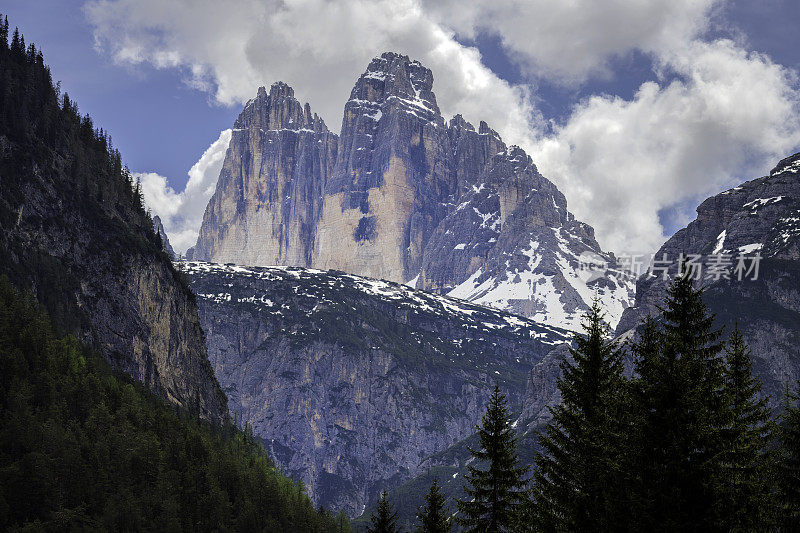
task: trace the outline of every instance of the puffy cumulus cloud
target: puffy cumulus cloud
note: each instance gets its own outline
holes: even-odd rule
[[[642,252],[654,252],[666,238],[658,217],[660,211],[712,194],[758,172],[762,172],[800,144],[800,128],[795,74],[760,54],[746,53],[730,41],[721,40],[711,43],[695,41],[662,57],[662,68],[675,70],[679,77],[668,83],[644,82],[630,101],[611,96],[593,96],[576,107],[567,122],[556,130],[554,135],[538,142],[532,154],[542,171],[562,186],[574,211],[594,225],[602,245],[609,249]]]
[[[562,188],[577,216],[596,227],[599,243],[610,250],[652,251],[666,238],[657,213],[677,209],[687,219],[686,205],[765,168],[799,144],[797,81],[792,72],[732,42],[703,40],[715,7],[724,0],[575,0],[568,2],[505,0],[464,2],[453,0],[239,0],[235,3],[210,0],[94,0],[85,5],[99,47],[122,63],[149,63],[159,68],[182,68],[192,86],[212,92],[220,104],[242,103],[254,95],[257,87],[280,79],[293,86],[299,99],[306,101],[336,130],[350,89],[371,58],[385,50],[399,51],[420,60],[434,72],[436,94],[445,116],[460,112],[470,121],[485,120],[508,141],[528,149],[544,174]],[[610,95],[583,95],[564,122],[548,128],[532,106],[528,86],[508,84],[484,65],[478,49],[463,45],[455,36],[475,37],[479,32],[497,34],[506,50],[530,75],[561,81],[580,81],[594,75],[625,75],[607,71],[610,59],[637,50],[649,55],[654,65],[653,80],[642,84],[630,100]],[[153,210],[191,206],[195,214],[162,216],[179,243],[191,243],[196,226],[176,222],[183,218],[199,223],[203,208],[168,188],[167,182],[151,177]]]
[[[217,100],[224,104],[243,103],[255,95],[257,87],[281,80],[293,87],[299,100],[307,101],[336,131],[340,123],[344,104],[355,81],[373,57],[384,51],[398,51],[419,60],[435,72],[436,90],[444,116],[460,112],[469,120],[492,120],[501,134],[528,138],[534,114],[526,88],[510,86],[483,65],[477,49],[459,45],[453,33],[431,19],[416,0],[346,0],[335,2],[327,0],[247,0],[232,2],[201,0],[100,0],[87,3],[85,10],[94,27],[97,46],[111,53],[117,61],[125,63],[149,63],[160,68],[180,67],[186,70],[190,85],[213,91]]]
[[[529,75],[565,82],[581,81],[590,75],[608,74],[606,69],[609,59],[637,50],[649,53],[673,49],[684,45],[706,29],[709,23],[711,10],[720,0],[579,0],[563,1],[541,0],[503,0],[467,2],[460,0],[424,0],[426,8],[438,22],[466,37],[473,38],[481,32],[498,36],[504,47]]]
[[[232,131],[228,129],[221,132],[219,138],[213,142],[188,172],[189,178],[183,191],[177,193],[169,184],[167,178],[156,173],[134,173],[134,177],[140,181],[146,205],[150,208],[153,213],[160,216],[171,244],[177,253],[182,253],[195,244],[206,206],[215,189],[218,178],[231,137]]]

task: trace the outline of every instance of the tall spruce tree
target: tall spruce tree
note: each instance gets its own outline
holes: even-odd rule
[[[398,533],[397,522],[397,513],[391,504],[388,500],[387,492],[384,490],[381,494],[378,505],[371,518],[371,523],[367,528],[368,533]]]
[[[575,362],[564,361],[561,366],[563,375],[558,383],[563,403],[550,410],[554,417],[539,440],[544,452],[537,455],[532,494],[533,516],[536,523],[534,529],[573,531],[597,531],[611,528],[616,522],[609,499],[614,493],[611,485],[615,485],[614,473],[617,469],[618,418],[614,407],[624,384],[621,353],[616,343],[610,339],[609,330],[596,300],[584,318],[584,333],[575,336],[575,348],[569,350]]]
[[[777,478],[778,494],[778,504],[777,508],[778,524],[782,531],[800,531],[800,382],[798,382],[796,393],[787,389],[786,393],[784,410],[779,421],[777,434],[779,438]]]
[[[437,479],[434,480],[425,499],[426,504],[418,510],[417,517],[419,522],[419,526],[417,530],[420,533],[449,533],[451,530],[451,525],[446,514],[445,506],[446,496],[442,493]]]
[[[771,435],[771,413],[767,406],[767,399],[759,397],[762,387],[760,381],[752,376],[751,354],[737,326],[730,337],[726,347],[726,357],[724,399],[728,417],[724,426],[722,464],[719,483],[721,492],[720,527],[728,531],[746,531],[765,530],[771,526],[769,519],[770,497],[769,467],[773,458],[767,451]]]
[[[506,399],[497,385],[495,387],[486,412],[482,419],[482,425],[477,428],[481,447],[477,449],[468,448],[477,464],[468,466],[469,471],[465,476],[467,483],[464,489],[469,499],[457,500],[458,512],[457,521],[469,532],[494,533],[513,530],[516,524],[519,508],[524,499],[527,467],[520,465],[517,453],[516,440],[510,420]]]
[[[634,478],[632,497],[637,530],[710,531],[718,527],[719,489],[716,485],[719,479],[725,414],[723,395],[724,383],[721,337],[721,331],[714,328],[713,320],[702,300],[702,291],[694,289],[690,275],[678,275],[668,288],[661,327],[656,329],[651,321],[647,335],[634,351],[637,355],[636,370],[638,377],[633,383],[632,398],[635,409],[632,427],[636,428],[632,450],[635,455],[627,470]]]

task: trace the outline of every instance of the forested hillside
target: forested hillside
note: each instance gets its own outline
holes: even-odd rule
[[[32,527],[57,530],[78,529],[189,531],[233,530],[246,531],[343,531],[349,527],[344,516],[336,518],[314,509],[302,486],[281,475],[251,433],[239,431],[232,425],[214,426],[169,405],[127,377],[113,373],[104,359],[83,347],[73,336],[58,338],[49,320],[32,298],[15,291],[4,278],[0,282],[0,528]]]

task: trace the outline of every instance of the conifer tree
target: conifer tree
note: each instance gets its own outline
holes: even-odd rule
[[[444,506],[446,499],[445,495],[441,491],[437,480],[435,478],[425,499],[426,504],[418,510],[417,517],[420,525],[417,531],[420,533],[449,533],[451,530],[451,525],[448,520]]]
[[[616,343],[612,341],[599,304],[596,300],[584,318],[584,334],[575,335],[575,348],[570,350],[574,362],[564,361],[561,366],[563,375],[558,382],[563,402],[551,410],[553,418],[540,442],[544,452],[537,455],[533,491],[534,518],[540,530],[595,531],[605,529],[613,521],[610,497],[613,472],[617,470],[617,423],[614,406],[623,385],[621,354]]]
[[[516,524],[519,507],[524,499],[525,475],[528,467],[520,466],[516,446],[516,438],[511,424],[505,396],[501,392],[499,387],[495,386],[486,412],[482,419],[482,425],[477,428],[480,442],[480,449],[468,448],[478,466],[469,465],[469,471],[465,476],[467,483],[464,489],[468,497],[464,500],[456,500],[459,513],[457,520],[468,532],[494,533],[512,530]]]
[[[373,513],[370,526],[366,527],[369,533],[398,533],[397,522],[397,513],[388,500],[387,492],[384,490],[381,494],[377,508]]]
[[[632,496],[636,509],[637,529],[684,530],[708,530],[716,527],[719,498],[718,482],[721,465],[722,428],[724,416],[723,397],[724,376],[719,330],[714,329],[713,320],[702,300],[702,291],[694,289],[689,275],[678,275],[668,288],[661,328],[656,329],[652,321],[647,326],[647,338],[635,349],[637,378],[633,384],[633,404],[636,408],[631,427],[636,428],[632,450],[635,456],[627,471],[636,478]]]
[[[722,502],[720,514],[722,528],[729,531],[752,531],[768,528],[769,489],[768,468],[772,458],[767,453],[771,432],[771,414],[765,398],[759,398],[762,383],[752,376],[751,353],[737,327],[730,336],[726,349],[724,401],[728,419],[724,427],[722,465],[720,482]]]
[[[783,531],[795,531],[800,530],[800,381],[797,385],[797,392],[792,392],[787,389],[784,410],[779,421],[777,434],[779,438],[777,483],[778,489],[778,524]]]

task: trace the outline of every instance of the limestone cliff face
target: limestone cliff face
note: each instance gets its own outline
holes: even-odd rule
[[[198,298],[212,363],[233,411],[267,443],[272,456],[283,469],[305,483],[315,503],[357,515],[385,488],[391,488],[419,473],[424,459],[473,434],[495,382],[501,385],[514,409],[520,406],[529,369],[553,346],[564,342],[569,334],[507,313],[391,283],[334,272],[286,267],[250,268],[190,262],[183,265]]]
[[[578,221],[568,212],[566,199],[554,184],[541,175],[527,154],[517,146],[493,156],[479,177],[439,227],[427,245],[417,286],[532,317],[540,322],[579,330],[581,318],[595,295],[601,299],[610,321],[616,323],[633,295],[633,283],[628,274],[621,269],[612,255],[603,252],[596,241],[591,227]],[[589,260],[597,266],[591,270],[583,268]]]
[[[131,186],[123,174],[104,165],[80,166],[75,151],[53,146],[33,136],[15,140],[6,137],[0,125],[0,205],[0,274],[5,275],[18,287],[31,291],[48,312],[60,333],[71,333],[104,355],[114,366],[176,404],[209,420],[222,420],[227,414],[226,401],[210,367],[194,296],[173,267],[148,215],[137,204]]]
[[[295,98],[293,90],[284,83],[275,83],[268,93],[262,86],[255,99],[247,104],[235,123],[231,140],[215,191],[207,207],[193,254],[193,258],[250,265],[308,265],[311,260],[316,223],[320,213],[324,188],[336,160],[338,139],[318,116],[312,113],[309,105],[302,106]]]
[[[406,281],[418,271],[424,247],[433,231],[446,214],[444,203],[456,190],[455,178],[449,167],[449,137],[432,91],[433,79],[431,71],[406,56],[386,53],[372,61],[366,71],[358,80],[345,107],[341,136],[341,148],[334,173],[326,188],[322,215],[318,229],[313,264],[320,268],[331,268],[394,281]]]

